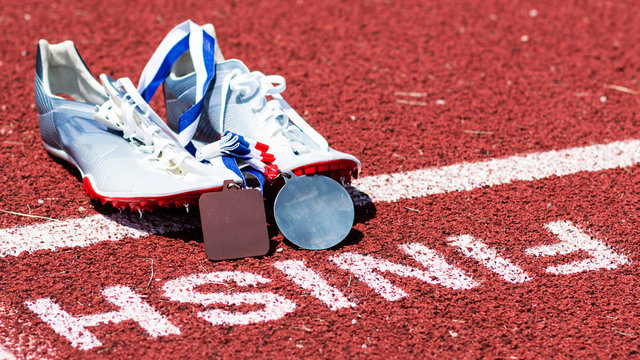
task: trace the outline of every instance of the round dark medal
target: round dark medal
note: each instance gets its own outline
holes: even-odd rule
[[[284,176],[286,182],[275,198],[274,211],[275,220],[280,230],[285,237],[294,244],[302,248],[312,250],[320,250],[330,248],[341,242],[350,232],[354,219],[354,208],[353,203],[348,193],[339,183],[325,176],[303,176],[297,177],[287,172]]]

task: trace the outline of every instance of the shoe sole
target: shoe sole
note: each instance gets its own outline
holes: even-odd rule
[[[329,177],[344,185],[350,184],[352,179],[356,179],[358,176],[358,165],[355,161],[340,159],[342,160],[333,160],[309,164],[304,165],[293,169],[292,171],[296,176],[309,175],[321,175]]]
[[[91,176],[85,174],[77,163],[63,150],[57,149],[43,143],[46,150],[52,155],[68,163],[78,169],[81,175],[84,189],[91,199],[100,201],[103,205],[107,203],[116,208],[123,210],[128,209],[132,211],[140,211],[145,210],[150,212],[158,208],[174,208],[187,207],[191,205],[198,206],[199,199],[202,194],[209,192],[222,191],[222,186],[211,188],[160,196],[146,197],[122,197],[105,195],[104,193],[95,187],[91,180]]]

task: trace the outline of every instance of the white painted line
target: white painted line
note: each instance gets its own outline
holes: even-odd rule
[[[522,283],[532,279],[527,273],[518,266],[514,264],[508,259],[501,257],[496,250],[483,243],[482,241],[469,235],[450,236],[447,240],[449,245],[457,247],[460,252],[465,256],[473,258],[492,271],[498,274],[506,281],[513,283]]]
[[[0,345],[0,360],[15,360],[16,358],[9,350],[4,347],[5,346]]]
[[[361,192],[369,196],[372,202],[385,201],[394,201],[456,191],[472,190],[477,188],[511,183],[517,181],[532,181],[555,176],[562,176],[585,171],[591,172],[630,166],[640,163],[640,139],[620,141],[607,144],[521,155],[472,163],[463,163],[437,168],[422,169],[408,172],[365,177],[354,181],[353,185]],[[361,195],[356,200],[357,204],[367,203],[367,198]]]
[[[366,177],[354,181],[354,186],[349,189],[356,205],[363,205],[372,201],[395,201],[405,198],[411,198],[462,190],[472,190],[476,188],[510,183],[516,181],[531,181],[552,176],[562,176],[584,171],[595,171],[632,166],[640,163],[640,139],[621,141],[608,144],[522,155],[473,163],[464,163],[437,168],[424,169],[403,173],[388,174]],[[193,219],[177,216],[168,217],[155,214],[145,214],[141,219],[135,214],[123,213],[107,217],[100,215],[77,219],[0,229],[0,257],[15,256],[25,251],[30,252],[38,250],[54,250],[65,247],[76,247],[87,246],[103,241],[116,241],[125,238],[136,238],[152,234],[159,234],[170,231],[180,231],[199,226]]]
[[[21,226],[0,230],[0,257],[16,256],[25,251],[30,252],[41,250],[54,250],[65,247],[81,247],[88,246],[101,241],[116,241],[126,238],[137,238],[151,234],[158,234],[173,231],[179,231],[200,226],[186,217],[176,216],[171,217],[154,214],[148,214],[140,218],[137,214],[129,213],[122,213],[109,216],[99,215],[62,221],[52,221],[33,225]]]

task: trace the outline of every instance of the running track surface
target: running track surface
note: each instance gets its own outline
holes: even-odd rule
[[[633,1],[395,1],[173,2],[150,4],[99,1],[2,2],[0,16],[0,136],[0,209],[56,219],[50,220],[0,213],[0,358],[133,358],[278,357],[299,358],[392,357],[524,358],[543,357],[634,357],[640,353],[640,213],[640,80],[640,4]],[[358,155],[363,164],[362,176],[351,190],[356,202],[356,224],[345,242],[335,249],[313,252],[294,249],[271,227],[271,252],[265,257],[213,263],[205,258],[197,212],[163,211],[140,217],[91,202],[72,170],[47,155],[40,141],[33,101],[35,43],[42,37],[52,43],[73,39],[92,72],[136,78],[167,30],[186,19],[215,24],[224,56],[243,59],[251,69],[287,77],[286,99],[338,149]],[[160,100],[152,104],[163,114]]]

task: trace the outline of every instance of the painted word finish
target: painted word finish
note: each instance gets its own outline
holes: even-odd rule
[[[161,295],[171,301],[204,305],[254,305],[259,309],[248,312],[235,312],[213,308],[198,312],[196,316],[214,325],[243,325],[281,319],[296,309],[297,304],[284,296],[269,291],[207,292],[198,291],[198,287],[209,284],[234,284],[239,287],[249,288],[268,283],[270,279],[248,272],[222,271],[189,275],[164,282]],[[101,291],[106,300],[118,310],[102,313],[73,315],[64,310],[53,299],[45,298],[25,302],[26,307],[35,313],[57,333],[66,338],[76,349],[87,350],[101,346],[101,342],[89,329],[109,323],[134,321],[152,337],[182,334],[179,327],[145,301],[143,297],[126,286],[111,286]],[[472,289],[481,285],[462,270],[448,263],[441,254],[419,243],[399,244],[400,250],[415,260],[421,267],[409,266],[370,256],[349,252],[334,256],[329,259],[340,268],[347,271],[388,301],[394,301],[409,295],[383,276],[384,272],[403,277],[411,277],[426,283],[456,290]],[[526,254],[537,257],[564,255],[580,251],[590,255],[587,259],[548,267],[544,270],[550,274],[561,275],[604,269],[611,269],[630,264],[629,259],[601,241],[592,237],[568,221],[555,221],[544,226],[559,239],[557,243],[532,247],[525,250]],[[285,274],[286,278],[324,304],[332,311],[354,307],[356,303],[347,298],[340,290],[330,285],[321,274],[309,267],[301,260],[287,260],[274,263],[274,267]],[[449,237],[446,242],[465,256],[475,260],[506,282],[518,284],[530,281],[533,277],[521,268],[475,237],[466,234]]]

